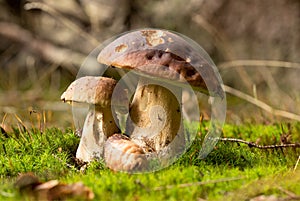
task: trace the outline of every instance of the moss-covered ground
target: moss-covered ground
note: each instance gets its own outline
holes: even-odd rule
[[[245,144],[220,141],[206,159],[198,159],[197,154],[201,147],[202,137],[206,130],[204,123],[199,130],[199,134],[187,152],[174,164],[167,168],[160,171],[144,174],[130,174],[110,171],[99,161],[92,162],[85,170],[80,172],[74,158],[79,139],[71,129],[62,130],[55,128],[49,128],[42,132],[37,129],[26,130],[22,127],[16,128],[11,132],[0,134],[0,175],[1,179],[0,190],[0,200],[23,200],[14,185],[17,177],[20,173],[33,172],[43,181],[57,179],[65,183],[72,183],[80,181],[93,190],[96,200],[203,200],[247,200],[262,195],[290,199],[299,199],[300,191],[300,167],[295,166],[300,153],[300,148],[262,149],[250,147]],[[223,131],[223,137],[237,138],[257,143],[261,145],[277,144],[288,143],[299,142],[300,136],[300,123],[292,123],[284,124],[255,125],[251,124],[235,125],[225,124]]]

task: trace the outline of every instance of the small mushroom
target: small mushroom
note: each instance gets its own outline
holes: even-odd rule
[[[199,53],[194,47],[191,41],[185,39],[178,35],[168,31],[153,29],[147,29],[130,32],[121,36],[106,46],[98,55],[98,62],[111,66],[126,69],[133,70],[140,75],[139,82],[130,107],[130,116],[133,123],[127,121],[127,133],[131,135],[131,138],[146,150],[158,152],[166,147],[178,136],[173,147],[176,149],[184,146],[183,128],[182,124],[181,107],[182,102],[181,98],[183,85],[188,84],[195,89],[206,93],[213,92],[209,95],[223,96],[220,78],[216,76],[214,67],[206,56]],[[202,76],[206,76],[205,82]]]
[[[104,159],[107,167],[108,167],[113,170],[117,171],[134,172],[141,171],[145,171],[148,166],[148,162],[147,161],[146,156],[143,150],[140,146],[133,142],[126,136],[122,134],[115,134],[108,138],[108,139],[105,144],[104,155]]]
[[[117,124],[115,122],[114,114],[111,108],[111,98],[115,87],[117,82],[110,78],[101,77],[85,76],[87,77],[82,77],[74,81],[61,96],[61,100],[72,104],[85,103],[89,105],[88,113],[83,126],[82,135],[78,149],[77,148],[76,158],[88,162],[96,158],[103,158],[103,152],[104,144],[107,138],[115,133],[120,131]],[[118,97],[120,97],[120,105],[127,102],[125,101],[126,93],[123,91],[118,92]]]

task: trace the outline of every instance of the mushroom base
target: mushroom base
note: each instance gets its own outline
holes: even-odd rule
[[[105,144],[104,159],[107,166],[108,167],[113,170],[117,171],[136,172],[146,171],[148,165],[146,157],[142,148],[141,148],[127,137],[121,134],[114,134],[113,136],[109,137]]]
[[[83,127],[82,135],[76,154],[76,158],[86,162],[90,162],[91,160],[96,159],[103,158],[104,146],[106,139],[115,133],[118,133],[120,130],[116,124],[110,107],[106,108],[102,108],[98,106],[91,106],[90,108]]]

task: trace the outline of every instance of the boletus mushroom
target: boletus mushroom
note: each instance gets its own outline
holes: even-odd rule
[[[115,133],[121,132],[120,131],[118,126],[115,122],[116,117],[111,108],[111,98],[115,87],[117,82],[113,79],[104,77],[100,77],[86,76],[87,77],[82,77],[72,82],[65,92],[62,94],[61,99],[63,101],[72,104],[84,103],[89,105],[88,113],[83,126],[82,134],[79,146],[76,153],[76,158],[88,162],[96,158],[102,158],[103,154],[104,144],[107,138]],[[117,91],[120,105],[126,103],[125,98],[127,98],[125,91]]]
[[[195,89],[214,96],[222,96],[223,92],[221,86],[220,78],[215,74],[215,67],[209,62],[205,54],[204,56],[195,49],[191,41],[169,31],[153,29],[146,29],[130,32],[121,36],[102,49],[97,58],[100,63],[115,67],[134,71],[140,76],[137,88],[130,106],[130,117],[132,121],[128,121],[126,133],[129,134],[134,141],[144,148],[145,152],[149,151],[158,152],[168,146],[177,136],[179,137],[174,146],[176,148],[184,146],[184,140],[182,127],[181,98],[183,84],[191,86]],[[156,126],[161,127],[158,133],[154,135]],[[159,81],[156,85],[155,81]]]

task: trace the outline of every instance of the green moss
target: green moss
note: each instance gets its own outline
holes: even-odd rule
[[[80,172],[75,168],[70,168],[66,164],[75,166],[74,157],[79,140],[71,130],[62,131],[55,128],[48,129],[43,132],[35,129],[29,131],[17,129],[5,136],[0,136],[0,173],[1,177],[0,194],[0,200],[20,200],[20,196],[13,185],[19,173],[26,172],[34,172],[43,181],[54,179],[58,179],[63,182],[70,183],[81,181],[95,192],[95,200],[196,200],[200,198],[211,200],[236,200],[245,200],[263,194],[273,194],[279,197],[288,197],[281,189],[285,189],[296,194],[300,194],[299,181],[299,171],[293,172],[300,150],[291,148],[274,150],[262,150],[255,148],[251,148],[247,145],[228,142],[219,142],[207,158],[200,160],[197,154],[201,148],[203,137],[202,133],[206,132],[208,123],[204,123],[199,129],[191,126],[193,130],[199,130],[199,134],[187,152],[173,165],[158,172],[134,175],[112,171],[106,168],[102,162],[93,161],[84,172]],[[223,131],[224,136],[237,138],[258,143],[262,145],[273,144],[280,144],[280,136],[288,132],[292,136],[291,141],[296,142],[300,127],[298,122],[288,126],[287,124],[261,125],[246,124],[242,125],[225,125]]]

